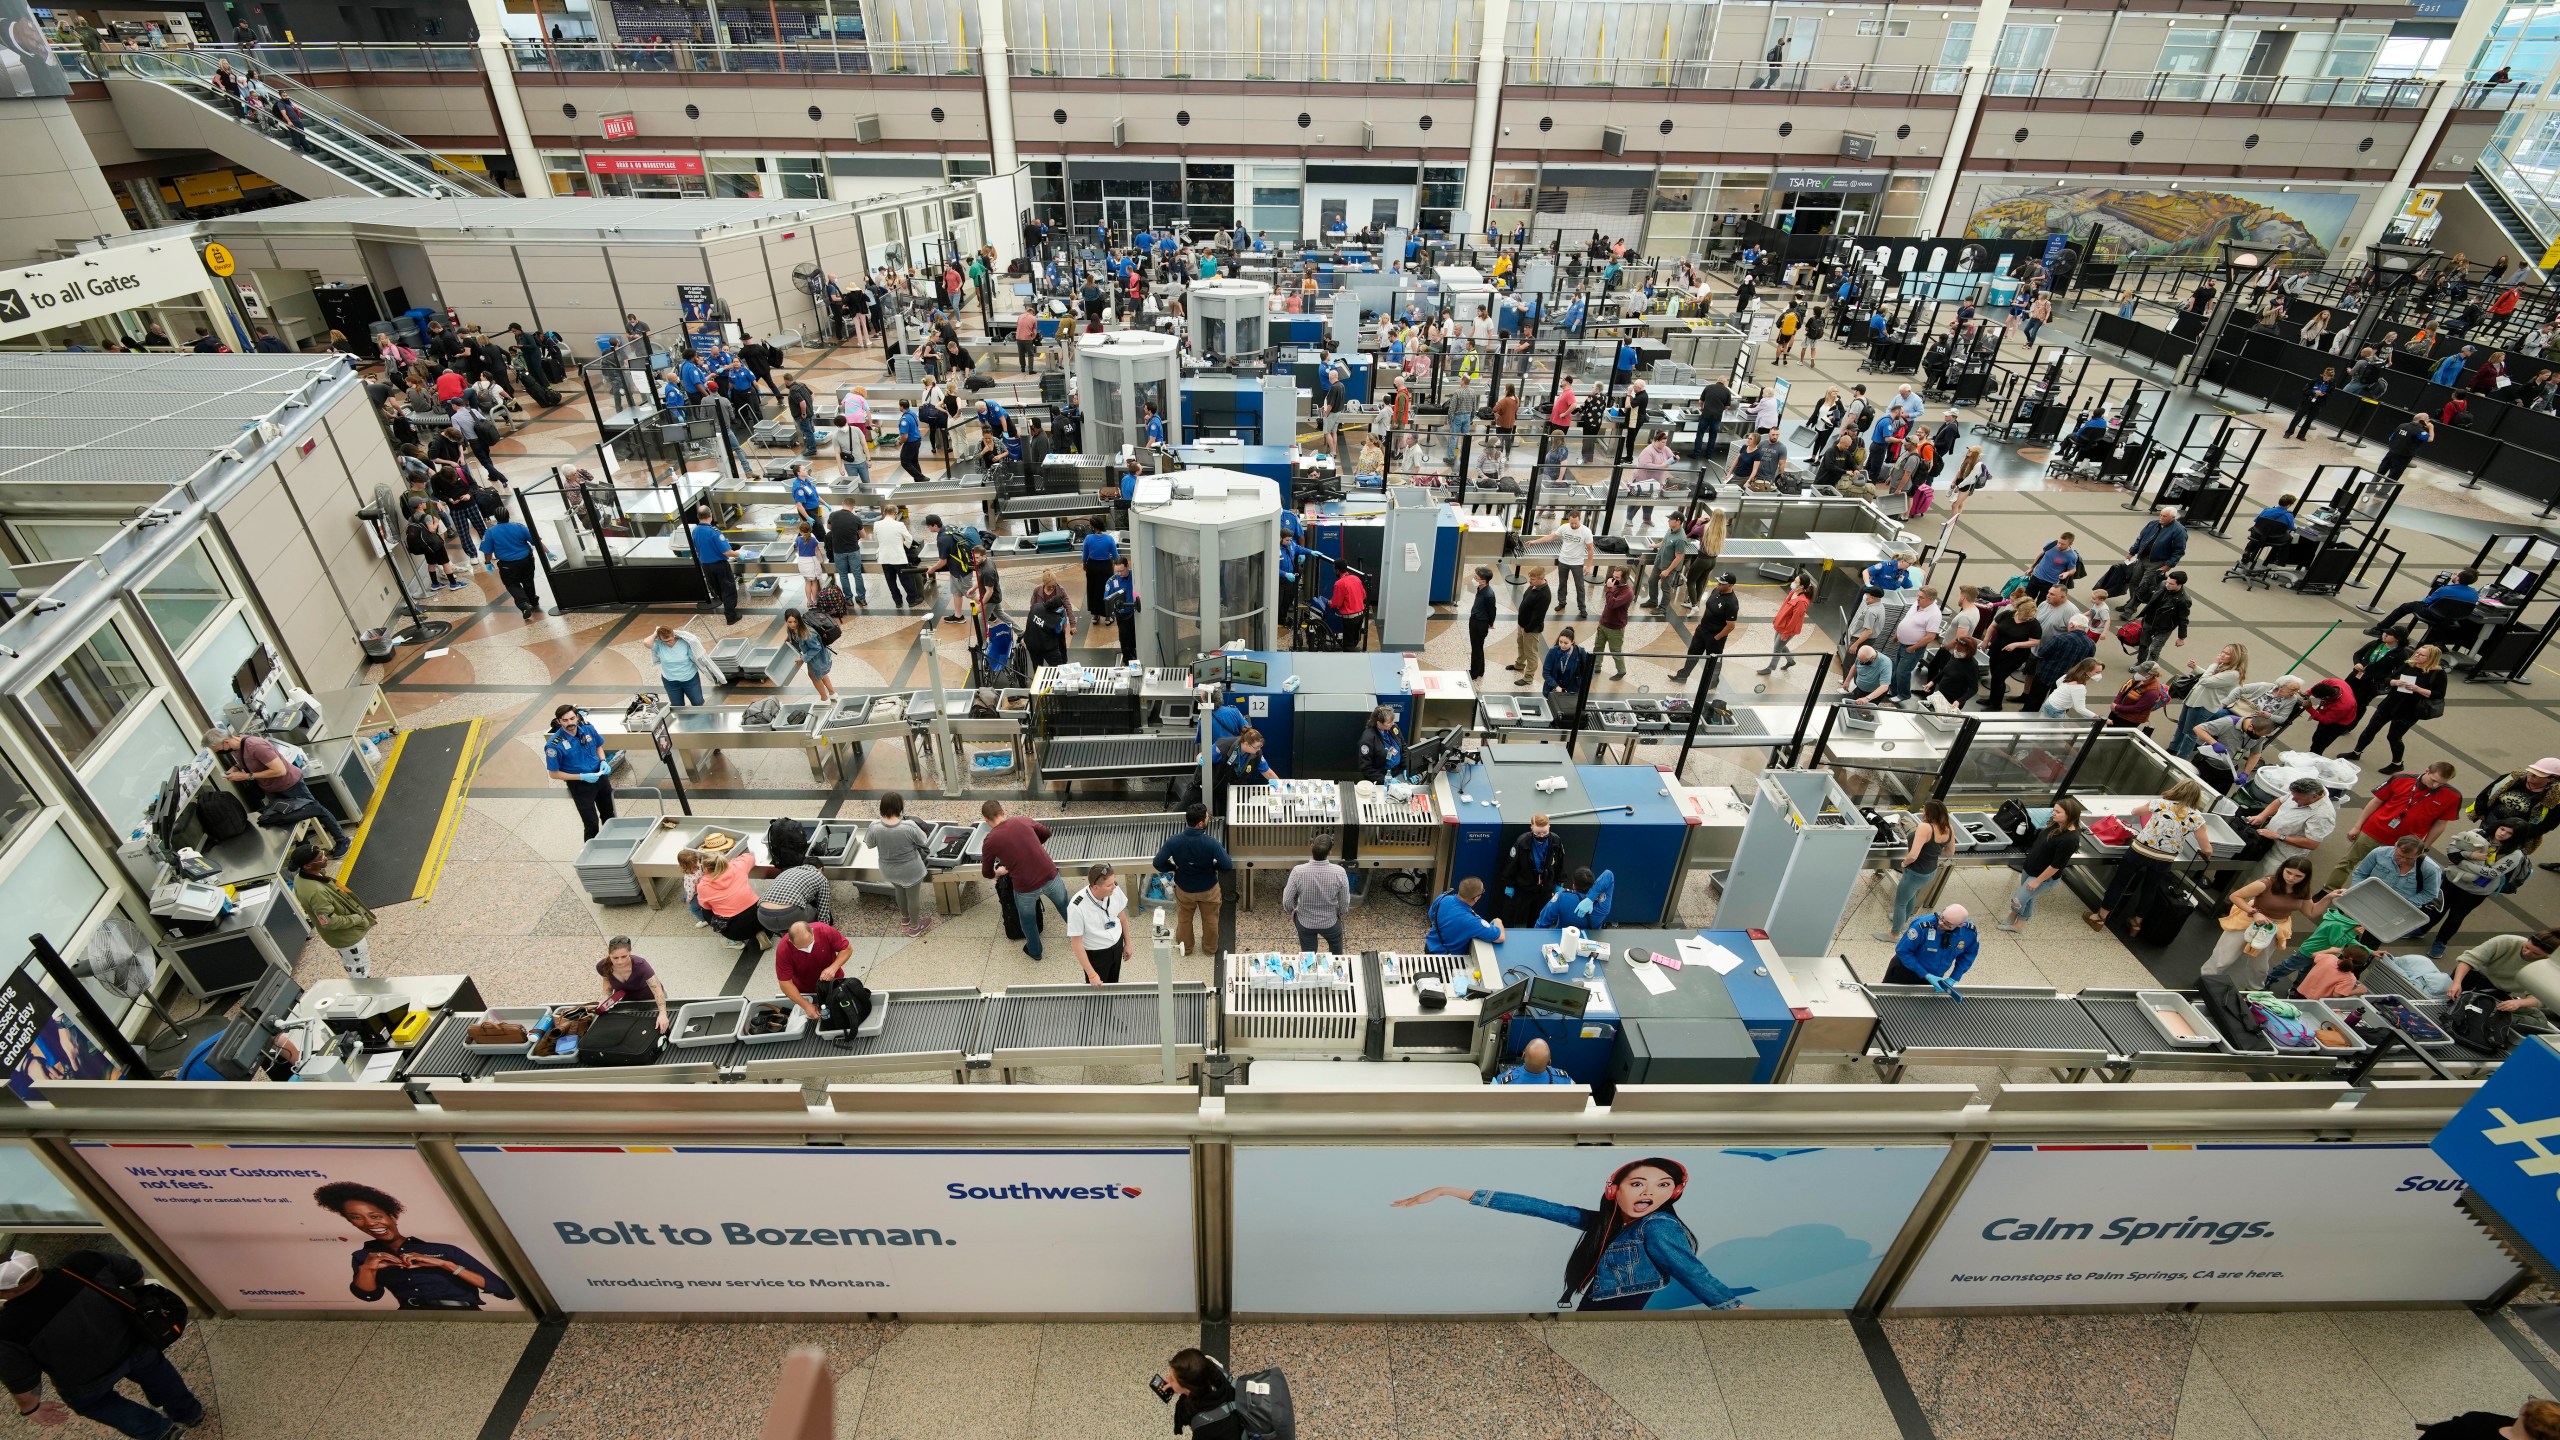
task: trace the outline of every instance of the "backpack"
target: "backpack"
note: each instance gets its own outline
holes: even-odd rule
[[[856,1031],[873,1011],[875,1004],[873,992],[858,977],[844,976],[832,981],[822,982],[816,998],[820,1011],[819,1031],[833,1030],[848,1033]]]
[[[771,730],[778,721],[781,711],[780,700],[768,697],[751,702],[740,716],[741,728],[751,730]]]
[[[842,638],[842,627],[833,614],[828,613],[823,604],[828,593],[834,593],[837,605],[842,606],[841,590],[828,586],[820,595],[821,604],[814,604],[803,615],[804,622],[821,643],[831,649]]]
[[[208,846],[218,845],[247,834],[251,828],[247,808],[239,797],[227,790],[208,786],[201,790],[193,804],[195,818]]]
[[[1193,1433],[1232,1416],[1240,1420],[1246,1440],[1295,1440],[1294,1409],[1285,1375],[1276,1368],[1234,1377],[1235,1397],[1227,1403],[1192,1415],[1191,1424]]]
[[[624,1066],[646,1064],[657,1058],[663,1038],[656,1028],[656,1015],[653,1006],[630,1005],[616,1007],[596,1016],[579,1039],[575,1062],[582,1067]]]
[[[788,870],[807,863],[809,851],[809,836],[804,822],[790,817],[776,817],[769,824],[764,838],[769,862],[776,871]]]
[[[2438,1024],[2465,1048],[2490,1056],[2502,1054],[2513,1045],[2518,1032],[2510,1015],[2497,1009],[2498,1002],[2507,998],[2505,992],[2492,987],[2467,990],[2453,1000],[2439,1019]]]

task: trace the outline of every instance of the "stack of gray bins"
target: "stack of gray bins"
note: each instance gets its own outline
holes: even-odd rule
[[[658,823],[655,816],[621,817],[604,821],[596,837],[583,846],[574,863],[582,885],[589,897],[604,905],[625,905],[641,903],[643,894],[632,867],[633,857]]]
[[[1689,364],[1665,359],[1656,361],[1648,373],[1649,382],[1653,384],[1686,386],[1697,384],[1695,367]]]
[[[896,382],[904,384],[922,384],[927,378],[921,360],[902,354],[892,359],[893,378]]]

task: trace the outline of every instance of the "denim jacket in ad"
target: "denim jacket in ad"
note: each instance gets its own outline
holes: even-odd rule
[[[1697,1303],[1712,1309],[1732,1309],[1742,1304],[1739,1294],[1715,1278],[1698,1258],[1691,1236],[1676,1216],[1657,1212],[1643,1217],[1614,1236],[1604,1250],[1583,1298],[1590,1303],[1638,1295],[1653,1296],[1645,1308],[1682,1308],[1693,1301],[1677,1294],[1682,1290]],[[1583,1231],[1601,1222],[1601,1213],[1508,1192],[1479,1190],[1471,1195],[1469,1203],[1503,1212],[1535,1217]]]

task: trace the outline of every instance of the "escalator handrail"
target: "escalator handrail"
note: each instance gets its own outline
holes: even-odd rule
[[[499,197],[506,193],[447,162],[357,112],[322,97],[308,87],[245,54],[226,53],[210,59],[200,50],[128,52],[121,57],[130,73],[157,81],[181,81],[211,88],[217,59],[229,59],[243,79],[253,77],[290,99],[305,113],[307,135],[334,155],[379,180],[394,193],[426,198],[443,198],[457,194]]]

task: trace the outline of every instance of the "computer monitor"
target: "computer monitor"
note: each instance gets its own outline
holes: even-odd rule
[[[237,698],[245,702],[250,701],[276,670],[274,656],[263,646],[259,646],[242,664],[232,677],[232,691]]]
[[[1227,661],[1228,682],[1232,684],[1259,687],[1267,687],[1269,680],[1269,665],[1267,661],[1246,659],[1239,657],[1229,657]]]
[[[2506,594],[2530,593],[2537,584],[2538,578],[2534,571],[2524,565],[2510,565],[2503,568],[2495,584],[2495,589]]]
[[[186,798],[183,794],[183,778],[185,767],[176,767],[169,772],[153,801],[147,823],[150,837],[164,855],[174,854],[179,844],[179,832],[185,816]]]
[[[203,1057],[203,1064],[221,1079],[235,1082],[255,1079],[266,1067],[275,1049],[273,1034],[262,1021],[245,1015],[232,1020]]]
[[[305,991],[287,970],[270,966],[240,999],[234,1011],[238,1016],[265,1021],[272,1025],[281,1026],[301,999]]]
[[[1533,1010],[1575,1018],[1583,1017],[1590,1004],[1590,993],[1582,987],[1530,975],[1486,997],[1480,1007],[1481,1022],[1488,1022],[1519,1012]]]

